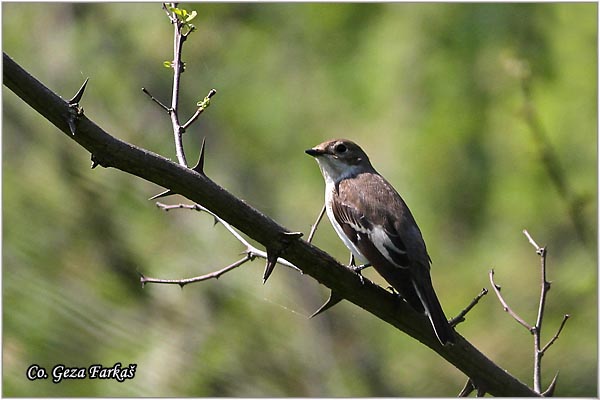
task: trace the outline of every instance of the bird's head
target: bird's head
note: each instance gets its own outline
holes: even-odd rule
[[[372,169],[369,159],[365,152],[355,143],[349,140],[343,139],[336,139],[324,142],[304,152],[314,157],[318,163],[322,173],[326,181],[337,182],[343,179],[354,176],[362,172],[368,171]]]

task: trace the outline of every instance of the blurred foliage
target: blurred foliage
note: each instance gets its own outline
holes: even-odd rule
[[[292,230],[308,231],[323,202],[323,183],[317,166],[302,150],[335,136],[356,140],[370,155],[376,168],[402,193],[420,225],[432,256],[434,284],[449,316],[458,313],[488,282],[487,272],[492,268],[507,300],[519,314],[533,323],[539,294],[539,259],[521,231],[524,227],[549,250],[548,273],[552,283],[542,337],[549,341],[565,312],[573,315],[562,335],[543,359],[544,387],[560,368],[557,396],[597,396],[597,4],[590,3],[482,4],[208,4],[180,5],[196,12],[195,31],[185,45],[181,115],[184,120],[212,87],[218,90],[210,108],[186,135],[187,155],[194,162],[203,136],[207,136],[206,172],[212,179]],[[280,266],[264,287],[260,281],[264,263],[258,260],[216,280],[184,287],[151,285],[141,289],[137,273],[166,278],[188,277],[213,271],[237,259],[241,246],[208,216],[186,211],[161,212],[147,199],[162,188],[112,169],[89,169],[89,155],[4,88],[3,97],[3,396],[455,396],[465,382],[465,376],[425,347],[346,301],[315,320],[306,319],[328,296],[323,286]],[[86,76],[91,78],[82,104],[87,115],[114,136],[175,159],[169,120],[140,90],[143,86],[164,102],[170,101],[171,72],[161,64],[172,57],[172,28],[160,4],[88,3],[3,3],[3,50],[64,99],[72,96]],[[504,313],[491,293],[457,329],[493,360],[529,385],[532,381],[532,337]],[[530,68],[534,104],[573,192],[586,199],[581,205],[590,242],[579,241],[563,201],[539,158],[534,137],[524,120],[519,65]],[[117,362],[138,364],[135,379],[120,383],[104,380],[28,381],[24,373],[30,364],[86,367],[97,362],[110,367]],[[322,223],[314,243],[346,263],[347,252],[327,222]],[[364,275],[384,285],[371,270]]]

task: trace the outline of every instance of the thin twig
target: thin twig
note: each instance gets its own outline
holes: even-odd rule
[[[556,333],[551,339],[540,351],[543,355],[553,343],[557,340],[565,325],[570,316],[569,314],[565,314],[558,329]]]
[[[307,239],[307,242],[311,242],[315,234],[316,230],[324,215],[326,211],[326,207],[325,204],[324,204],[315,222],[311,227],[311,229],[309,235]]]
[[[473,299],[472,300],[468,306],[464,309],[455,317],[450,320],[449,323],[452,327],[454,327],[465,320],[465,317],[468,312],[477,304],[482,297],[488,294],[488,289],[486,288],[482,288],[481,292]]]
[[[493,288],[505,312],[512,316],[515,320],[529,331],[532,333],[533,327],[526,322],[510,308],[500,293],[501,287],[494,282],[494,270],[492,269],[489,273],[489,278]]]
[[[142,286],[148,283],[171,284],[177,284],[182,287],[190,283],[205,281],[211,279],[218,279],[222,275],[236,268],[253,259],[252,255],[246,253],[246,256],[230,265],[219,270],[214,272],[199,276],[190,278],[180,279],[162,279],[147,277],[141,274],[140,281]]]
[[[217,93],[216,89],[212,88],[202,102],[199,102],[198,107],[196,111],[192,116],[182,127],[184,131],[203,113],[210,104],[210,99]]]
[[[170,113],[170,109],[161,102],[150,93],[146,88],[142,87],[142,89],[143,93],[144,93],[150,97],[150,99],[160,106],[162,109],[168,113]]]
[[[543,353],[541,349],[541,333],[547,294],[551,287],[551,283],[547,280],[546,273],[546,258],[547,252],[546,247],[540,247],[527,230],[523,230],[524,235],[526,236],[531,245],[535,248],[536,252],[540,257],[541,267],[541,282],[540,297],[537,316],[535,325],[532,331],[534,338],[534,389],[537,393],[541,393],[541,364]]]
[[[172,63],[172,67],[174,72],[171,103],[171,107],[169,111],[172,123],[174,136],[176,153],[179,164],[187,167],[187,162],[183,146],[183,136],[184,130],[180,124],[178,114],[178,109],[181,75],[184,70],[181,57],[183,44],[185,39],[181,32],[182,24],[179,19],[174,16],[171,20],[174,26],[174,57]]]
[[[195,277],[182,279],[162,279],[146,277],[142,275],[140,279],[142,285],[149,283],[172,284],[177,284],[182,287],[190,283],[208,280],[211,279],[218,279],[222,275],[242,265],[247,262],[252,260],[252,256],[248,254],[245,257],[237,261],[232,264],[217,271],[207,274]]]
[[[529,242],[536,250],[536,252],[539,252],[541,247],[538,245],[526,229],[525,229],[522,231],[527,238]]]

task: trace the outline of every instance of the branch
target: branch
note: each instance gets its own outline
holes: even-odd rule
[[[210,104],[210,99],[217,93],[216,89],[212,88],[209,92],[203,101],[197,103],[197,107],[198,107],[195,113],[190,118],[182,127],[184,131],[201,115]]]
[[[546,350],[557,340],[560,333],[569,317],[569,314],[565,315],[557,332],[547,345],[541,348],[541,333],[547,294],[551,287],[551,282],[547,281],[546,266],[547,251],[546,247],[540,247],[531,236],[527,230],[523,230],[524,235],[526,236],[531,245],[535,248],[536,252],[540,257],[541,267],[541,284],[540,297],[537,317],[535,326],[532,332],[534,336],[534,390],[539,393],[542,393],[541,384],[541,366],[542,358]],[[555,386],[556,378],[555,378],[551,386]]]
[[[326,207],[324,204],[315,222],[311,227],[307,240],[310,244],[316,232],[316,230],[324,215],[326,211]]]
[[[181,75],[184,71],[184,66],[181,57],[183,44],[186,38],[186,37],[182,35],[182,24],[178,18],[173,13],[172,17],[170,16],[171,21],[174,27],[174,57],[171,66],[174,72],[173,80],[170,114],[172,124],[175,143],[176,154],[180,165],[187,166],[187,162],[184,151],[183,144],[183,134],[185,131],[181,125],[180,125],[178,113],[179,101],[180,83]],[[173,3],[171,7],[176,7]],[[163,4],[165,8],[167,7]]]
[[[546,247],[540,247],[527,230],[523,230],[524,235],[526,236],[529,242],[535,249],[541,260],[541,283],[540,298],[538,308],[538,312],[535,325],[531,326],[515,313],[507,304],[500,292],[500,286],[495,284],[493,279],[494,273],[493,268],[489,274],[490,280],[498,298],[502,305],[504,310],[510,314],[515,320],[527,329],[534,336],[534,360],[533,373],[534,391],[541,395],[549,394],[553,393],[556,385],[558,373],[555,376],[550,386],[546,391],[542,392],[541,385],[541,364],[542,358],[547,349],[557,340],[569,317],[568,313],[565,315],[557,332],[551,340],[541,349],[541,333],[547,294],[551,287],[551,282],[548,281],[546,275],[546,263],[547,251]]]
[[[557,340],[565,325],[570,316],[568,313],[563,316],[563,320],[562,320],[558,330],[548,343],[540,350],[541,355],[543,355],[553,343]]]
[[[486,295],[488,294],[488,290],[486,288],[482,288],[481,292],[472,300],[468,306],[464,309],[455,317],[450,320],[449,323],[452,327],[455,327],[460,323],[465,321],[465,317],[468,312],[476,305],[477,305],[481,298]]]
[[[167,188],[203,206],[268,249],[280,247],[282,238],[291,232],[245,202],[235,197],[204,175],[182,166],[154,153],[124,142],[108,134],[83,114],[78,114],[75,121],[76,134],[71,136],[68,121],[73,116],[68,103],[40,83],[4,53],[3,58],[3,82],[12,91],[74,141],[90,152],[98,165],[116,168]],[[321,250],[298,237],[288,244],[282,255],[309,276],[346,299],[426,345],[471,378],[481,390],[496,396],[513,396],[522,397],[539,395],[486,357],[469,342],[457,333],[455,346],[442,346],[432,331],[427,317],[415,311],[406,303],[383,288],[365,280],[363,284],[357,275]]]
[[[503,307],[503,310],[513,317],[518,323],[525,327],[528,331],[533,332],[533,327],[526,322],[509,307],[507,303],[504,299],[500,292],[501,287],[495,283],[493,278],[494,274],[493,268],[489,273],[489,278],[493,288],[497,296]]]
[[[183,288],[186,284],[203,281],[211,279],[218,279],[222,275],[240,266],[249,261],[253,261],[253,256],[250,254],[245,254],[247,255],[243,258],[226,267],[214,272],[200,276],[184,279],[161,279],[148,277],[141,275],[140,280],[142,287],[147,283],[173,284],[177,284]]]

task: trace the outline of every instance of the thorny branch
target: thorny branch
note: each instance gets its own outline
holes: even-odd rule
[[[537,316],[535,325],[531,325],[526,322],[511,309],[500,293],[500,287],[493,281],[494,272],[493,268],[489,274],[491,284],[504,310],[509,313],[512,317],[529,331],[534,336],[534,374],[533,379],[535,392],[542,395],[549,395],[553,394],[557,380],[558,373],[557,373],[546,391],[542,392],[541,385],[541,365],[542,357],[549,348],[558,338],[570,316],[569,314],[565,314],[561,323],[556,333],[545,346],[541,347],[541,333],[547,294],[551,287],[551,282],[547,280],[546,267],[547,248],[539,246],[526,229],[522,231],[530,243],[535,249],[540,258],[541,266],[541,284],[540,297]]]

